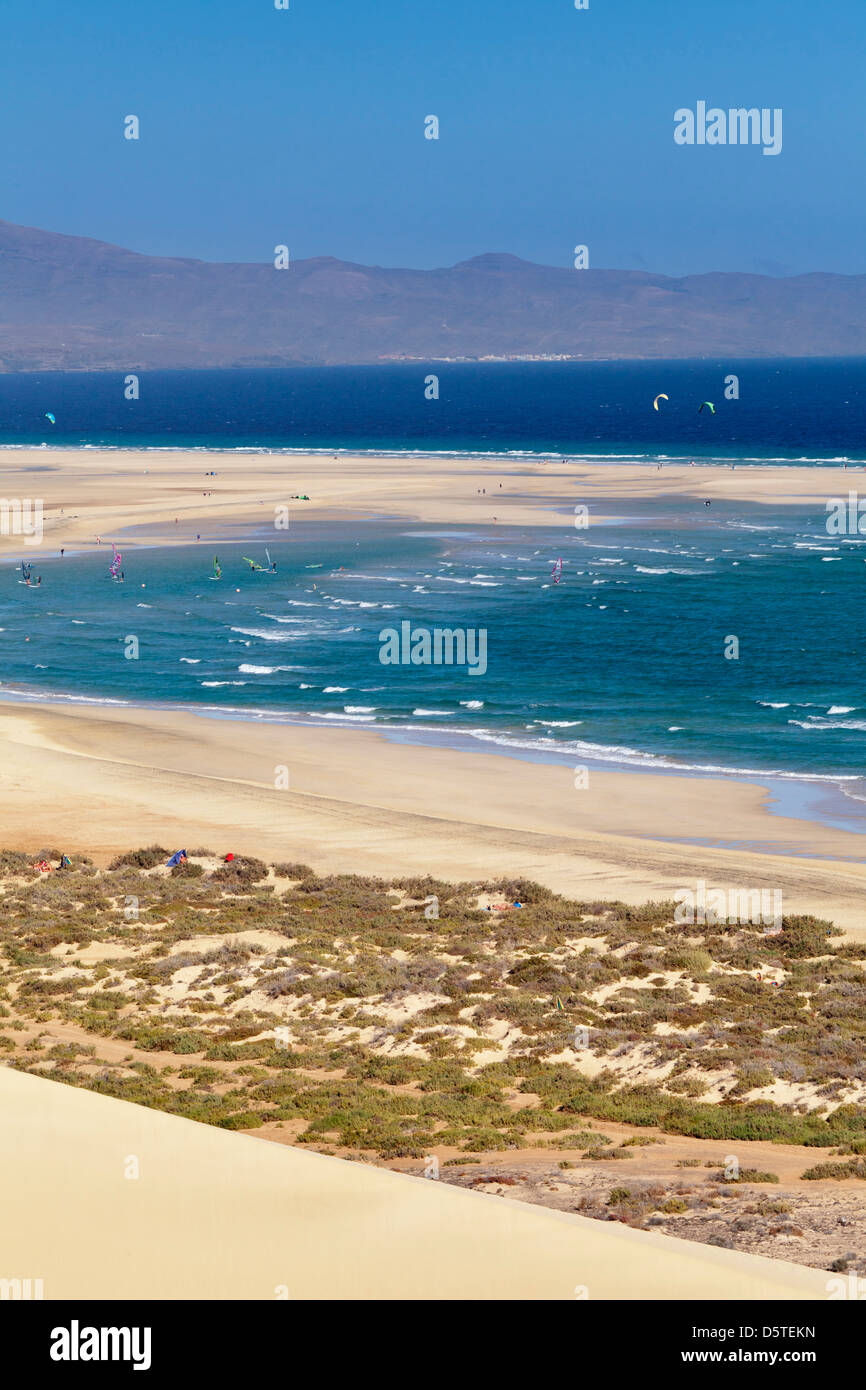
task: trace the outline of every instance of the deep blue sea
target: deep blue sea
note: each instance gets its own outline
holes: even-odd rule
[[[256,448],[512,454],[580,454],[585,456],[754,460],[760,462],[866,460],[866,359],[782,359],[770,360],[609,363],[438,363],[382,366],[140,373],[138,400],[125,399],[125,372],[0,375],[0,445],[27,445]],[[425,383],[431,374],[438,378],[439,399],[426,399]],[[738,377],[739,399],[727,399],[725,381],[731,375]],[[656,413],[651,403],[660,392],[669,396]],[[698,408],[704,399],[714,402],[716,414]]]
[[[385,520],[360,524],[303,523],[275,541],[273,531],[236,545],[204,536],[201,545],[160,550],[123,544],[125,583],[108,578],[109,553],[47,558],[44,549],[29,554],[44,582],[26,589],[11,562],[0,570],[0,694],[193,706],[212,715],[387,727],[397,737],[448,739],[466,746],[593,764],[757,772],[830,779],[860,798],[866,769],[866,538],[828,536],[823,504],[778,508],[672,499],[605,506],[610,521],[577,531],[565,514],[562,529],[441,527]],[[866,458],[866,362],[727,363],[464,366],[439,364],[442,398],[423,401],[424,367],[142,375],[140,402],[124,403],[121,376],[0,377],[0,440],[11,445],[43,440],[69,445],[383,449],[508,454],[511,481],[524,452],[590,453],[608,458],[669,456],[763,461]],[[447,666],[384,666],[379,659],[382,631],[406,621],[417,627],[485,630],[488,669],[478,676]],[[268,545],[277,573],[251,573],[241,556],[263,557]],[[740,401],[725,401],[722,380],[731,371],[740,377]],[[43,406],[58,419],[50,437],[37,423]],[[664,416],[651,408],[659,389],[672,397]],[[714,399],[717,415],[696,414],[700,399]],[[732,635],[739,641],[739,659],[725,659]],[[224,577],[209,578],[218,551]],[[138,640],[138,657],[127,658],[130,635]]]

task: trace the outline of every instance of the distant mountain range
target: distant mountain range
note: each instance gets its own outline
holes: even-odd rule
[[[636,271],[555,268],[533,264],[507,254],[485,254],[442,270],[369,268],[328,257],[297,261],[282,271],[268,264],[216,263],[142,255],[104,243],[0,222],[0,371],[52,369],[127,369],[357,363],[411,360],[564,357],[580,359],[866,355],[866,277],[815,273],[786,278],[734,273],[714,273],[676,278]]]

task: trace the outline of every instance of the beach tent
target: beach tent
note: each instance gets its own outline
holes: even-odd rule
[[[187,852],[183,849],[176,852],[167,862],[166,867],[174,867],[187,860]]]

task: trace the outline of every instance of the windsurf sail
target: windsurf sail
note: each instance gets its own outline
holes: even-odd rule
[[[242,557],[249,566],[252,571],[264,573],[275,571],[275,565],[270,558],[269,552],[266,549],[267,564],[263,564],[246,556]]]
[[[120,572],[122,557],[121,553],[117,550],[116,546],[112,543],[113,557],[112,562],[109,568],[109,573],[113,579],[118,579]]]
[[[222,575],[221,567],[217,556],[214,556],[213,567],[213,579],[221,579]]]
[[[551,574],[551,578],[554,584],[558,584],[560,580],[562,572],[562,559],[560,556],[555,562]]]

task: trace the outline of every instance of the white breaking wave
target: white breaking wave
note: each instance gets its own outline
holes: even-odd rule
[[[808,731],[824,731],[844,729],[859,731],[866,731],[866,721],[841,720],[817,722],[816,717],[804,721],[791,719],[787,722]]]
[[[350,714],[345,712],[343,713],[323,713],[315,714],[314,717],[318,718],[334,720],[342,720],[354,722],[375,722],[375,717],[370,714]]]
[[[583,739],[560,740],[542,736],[535,738],[516,738],[484,730],[467,730],[467,735],[482,741],[508,747],[559,753],[629,766],[663,769],[670,769],[675,772],[700,772],[734,776],[771,777],[797,781],[831,783],[861,780],[854,774],[815,774],[773,769],[763,769],[683,762],[625,746],[597,744]]]
[[[230,631],[246,636],[258,638],[265,641],[278,642],[288,642],[302,639],[309,634],[305,632],[298,633],[294,632],[282,632],[269,629],[250,629],[239,627],[231,627]]]
[[[676,568],[648,567],[639,565],[635,565],[635,571],[639,573],[650,574],[668,575],[672,574],[677,575],[693,575],[699,572],[688,569]]]
[[[270,666],[247,664],[243,664],[238,667],[238,671],[243,674],[272,674],[278,672],[289,671],[296,668],[288,666]]]
[[[437,582],[448,582],[460,585],[469,585],[481,587],[501,587],[501,583],[488,581],[475,578],[462,578],[440,575]]]
[[[286,617],[268,613],[264,613],[260,616],[271,619],[281,624],[293,624],[308,623],[312,620],[308,618],[300,619],[302,618]],[[313,606],[311,605],[303,605],[306,606]]]

